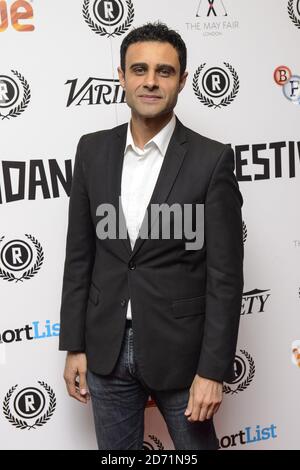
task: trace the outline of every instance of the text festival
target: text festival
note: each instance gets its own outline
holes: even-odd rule
[[[0,175],[0,204],[18,201],[26,199],[31,200],[57,198],[61,196],[61,188],[69,197],[72,180],[72,160],[64,160],[64,168],[61,168],[57,160],[53,159],[44,160],[40,159],[33,159],[24,161],[16,160],[2,160]],[[268,143],[236,145],[234,149],[235,153],[235,171],[238,182],[252,182],[260,180],[270,180],[274,178],[294,178],[299,175],[300,151],[300,141],[281,141]]]

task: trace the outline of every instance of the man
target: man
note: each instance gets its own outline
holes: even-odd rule
[[[186,82],[186,47],[180,35],[160,23],[148,24],[130,32],[121,44],[121,65],[118,69],[120,82],[126,93],[126,101],[131,110],[130,123],[83,136],[78,143],[70,200],[61,312],[60,350],[68,350],[64,375],[69,395],[86,404],[91,394],[99,449],[142,449],[144,428],[144,411],[149,395],[154,399],[164,418],[176,449],[218,449],[218,444],[212,419],[222,401],[222,382],[232,379],[243,287],[243,249],[241,207],[243,202],[234,173],[234,158],[232,148],[202,136],[185,127],[173,113],[179,94]],[[142,237],[139,232],[149,214],[148,209],[155,204],[204,205],[204,242],[199,249],[186,250],[186,238]],[[110,205],[117,209],[116,234],[125,220],[127,237],[99,237],[99,228],[104,219],[102,208]],[[174,218],[170,217],[169,224],[174,230]],[[148,228],[158,223],[151,220]]]

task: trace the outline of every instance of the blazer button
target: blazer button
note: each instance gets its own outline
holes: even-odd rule
[[[130,261],[129,265],[129,269],[131,270],[135,270],[136,268],[136,266],[134,262]]]
[[[127,300],[123,299],[121,301],[121,306],[124,307],[126,306],[126,301]]]

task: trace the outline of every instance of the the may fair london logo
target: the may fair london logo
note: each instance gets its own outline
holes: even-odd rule
[[[135,236],[140,239],[171,240],[185,240],[185,250],[198,250],[202,248],[204,243],[204,204],[197,203],[191,204],[184,204],[174,203],[170,205],[166,203],[159,204],[151,203],[146,210],[142,223],[136,230]],[[119,196],[118,208],[109,203],[104,203],[99,205],[96,210],[96,215],[99,219],[96,226],[96,234],[99,240],[112,239],[127,239],[127,228],[125,216],[122,207],[121,199]]]
[[[193,89],[196,96],[201,103],[206,106],[214,109],[228,106],[233,102],[237,95],[239,90],[239,78],[235,69],[229,63],[224,62],[224,67],[217,66],[207,67],[206,63],[202,63],[195,72],[193,78]]]
[[[134,8],[131,0],[84,0],[82,12],[84,20],[92,30],[92,31],[101,36],[113,37],[114,36],[119,36],[127,32],[133,22],[134,16]]]
[[[239,22],[231,16],[231,12],[228,8],[225,0],[198,0],[197,7],[195,3],[195,17],[188,22],[186,22],[186,27],[188,31],[199,32],[204,36],[218,36],[237,30],[239,27]]]
[[[289,0],[288,3],[288,13],[291,20],[295,26],[299,29],[300,29],[300,0]]]

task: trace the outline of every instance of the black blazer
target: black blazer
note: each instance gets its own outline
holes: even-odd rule
[[[180,389],[190,386],[195,374],[221,382],[231,380],[237,340],[243,289],[243,238],[241,209],[243,201],[234,172],[234,153],[230,147],[205,137],[187,128],[176,117],[176,126],[169,145],[149,204],[154,203],[205,204],[204,244],[200,250],[185,250],[186,239],[145,239],[139,236],[132,251],[129,239],[99,239],[96,234],[96,225],[100,218],[96,214],[97,205],[108,202],[117,208],[121,187],[122,164],[126,140],[127,123],[108,130],[98,131],[81,137],[77,149],[70,198],[62,294],[59,350],[86,352],[89,369],[98,374],[106,375],[112,372],[119,354],[123,338],[128,299],[131,299],[135,354],[145,383],[154,390]]]

